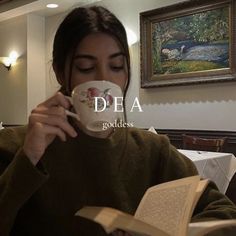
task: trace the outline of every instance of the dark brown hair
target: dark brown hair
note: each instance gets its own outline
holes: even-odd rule
[[[129,84],[130,80],[130,57],[125,28],[115,15],[103,7],[99,6],[87,7],[89,8],[80,7],[73,10],[68,14],[60,25],[56,33],[53,46],[53,67],[55,72],[57,76],[58,81],[62,87],[61,91],[68,95],[71,91],[71,75],[73,58],[76,48],[83,38],[92,33],[102,32],[111,35],[119,44],[125,55],[128,71],[128,78],[127,85],[124,92],[124,98],[125,98]],[[65,73],[66,61],[70,58],[70,68],[69,77],[67,80]]]

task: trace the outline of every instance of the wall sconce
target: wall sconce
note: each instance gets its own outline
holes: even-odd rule
[[[5,67],[9,70],[11,69],[11,66],[15,64],[18,57],[18,53],[16,51],[12,51],[9,55],[8,57],[0,57],[0,61],[4,66]]]

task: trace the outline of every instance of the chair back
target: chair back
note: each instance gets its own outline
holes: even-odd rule
[[[222,138],[202,138],[200,137],[187,135],[183,134],[183,147],[184,149],[193,150],[209,151],[218,152],[222,152],[223,150],[223,148],[226,143],[227,138],[226,137]]]

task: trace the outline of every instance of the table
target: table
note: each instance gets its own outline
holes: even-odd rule
[[[225,193],[228,187],[230,181],[236,171],[236,159],[234,155],[230,153],[211,152],[203,151],[198,151],[188,150],[178,149],[178,151],[193,161],[201,177],[210,179],[211,180],[216,183],[217,186],[222,193]]]

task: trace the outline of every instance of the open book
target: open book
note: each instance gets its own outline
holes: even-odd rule
[[[189,223],[194,209],[201,195],[205,189],[208,183],[208,180],[200,180],[200,176],[193,176],[157,185],[148,189],[144,195],[138,207],[134,216],[125,213],[112,208],[102,207],[85,207],[76,212],[75,216],[80,216],[94,221],[102,225],[106,232],[110,233],[118,229],[123,230],[135,236],[180,236],[201,236],[213,230],[232,225],[236,225],[236,220],[222,220],[203,222]]]

